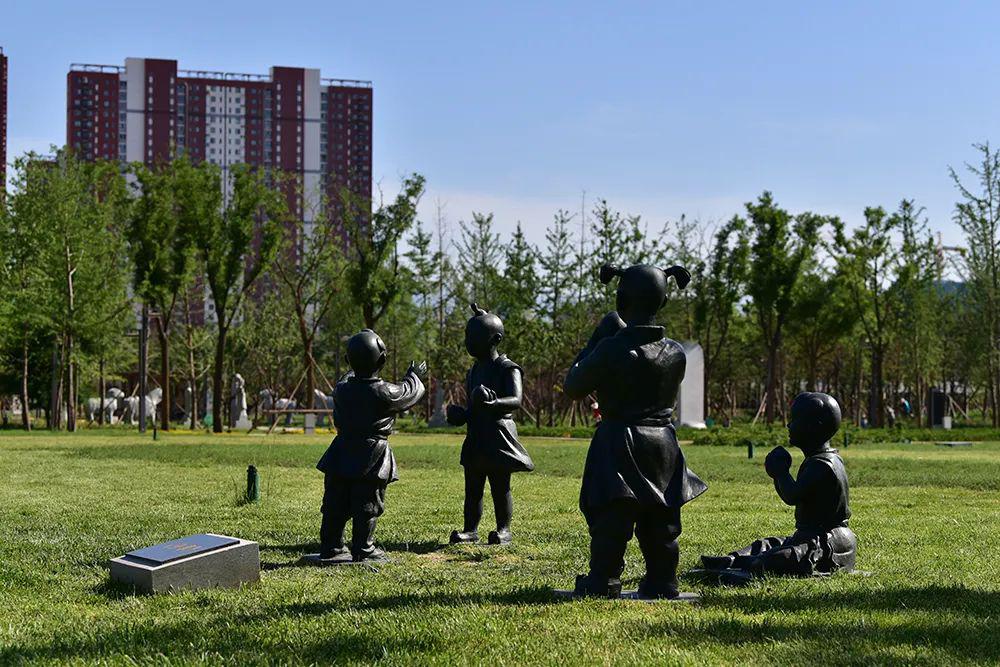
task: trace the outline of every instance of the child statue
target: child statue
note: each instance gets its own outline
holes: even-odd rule
[[[677,539],[681,532],[681,507],[708,489],[687,467],[670,419],[687,363],[682,345],[665,337],[663,328],[652,321],[666,300],[668,278],[672,277],[681,289],[691,280],[687,270],[677,266],[664,270],[653,266],[639,265],[624,270],[604,265],[599,276],[605,285],[617,276],[616,310],[603,318],[565,378],[564,391],[571,398],[582,399],[595,391],[602,416],[589,447],[579,502],[591,534],[589,574],[577,576],[575,595],[619,597],[627,543],[635,532],[647,568],[639,587],[638,596],[645,598],[676,598],[679,594],[676,574],[679,555]]]
[[[421,377],[426,375],[426,363],[411,364],[400,384],[383,381],[378,375],[386,361],[386,348],[380,336],[366,328],[347,341],[347,358],[352,370],[337,384],[334,394],[334,419],[337,435],[316,466],[325,475],[322,514],[320,562],[385,561],[385,553],[373,545],[377,518],[383,514],[386,486],[398,480],[396,461],[387,441],[397,414],[410,408],[420,400],[425,390]],[[353,520],[351,549],[344,545],[344,531],[349,518]]]
[[[500,318],[472,303],[472,313],[465,330],[465,344],[467,352],[476,360],[466,377],[467,406],[449,405],[447,409],[447,422],[456,426],[467,425],[467,433],[461,450],[461,462],[465,472],[464,526],[461,531],[453,531],[450,537],[451,544],[478,542],[478,528],[482,515],[485,484],[488,478],[494,503],[497,528],[489,533],[488,543],[493,545],[508,544],[512,541],[510,526],[513,510],[513,498],[511,490],[511,473],[534,470],[532,459],[518,439],[516,426],[511,417],[513,412],[520,408],[522,397],[522,368],[497,350],[504,336],[504,327]]]
[[[801,449],[805,457],[795,479],[790,475],[791,455],[783,446],[775,447],[765,458],[765,469],[782,501],[795,507],[795,531],[789,538],[771,537],[758,540],[748,546],[723,556],[702,556],[702,565],[711,570],[738,569],[752,574],[807,575],[854,569],[856,554],[856,536],[847,525],[851,514],[848,502],[848,479],[843,461],[830,442],[838,430],[841,422],[841,410],[835,399],[824,393],[805,392],[798,395],[791,406],[791,419],[788,425],[789,444]]]

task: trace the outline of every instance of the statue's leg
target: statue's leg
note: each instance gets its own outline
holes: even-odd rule
[[[495,511],[497,531],[509,531],[511,521],[513,513],[513,499],[511,487],[511,473],[493,473],[489,475],[490,488]]]
[[[321,558],[326,558],[345,552],[344,535],[346,524],[350,516],[350,489],[345,481],[336,479],[330,475],[326,475],[324,482],[324,492],[322,508],[322,521],[320,534],[321,548]]]
[[[758,558],[763,554],[772,550],[781,548],[786,542],[788,538],[774,537],[767,537],[755,541],[749,545],[740,549],[730,553],[733,558],[733,563],[732,567],[739,569],[751,569]]]
[[[677,539],[681,533],[680,508],[657,508],[645,510],[640,513],[636,522],[635,533],[646,564],[646,574],[640,585],[640,593],[645,597],[676,597],[678,590],[677,570],[679,558],[679,548]]]
[[[749,565],[744,568],[758,574],[767,573],[777,575],[808,575],[813,573],[823,557],[824,551],[824,541],[821,536],[796,533],[769,549],[763,550],[756,555],[741,556],[740,558],[749,561]]]
[[[598,583],[620,578],[625,566],[624,556],[628,542],[632,537],[638,508],[633,501],[617,500],[592,513],[588,520],[591,538],[590,553],[590,578],[593,582]]]
[[[352,485],[351,494],[352,534],[352,554],[355,561],[384,557],[384,553],[375,547],[374,541],[377,519],[384,511],[385,486],[379,483],[365,482],[358,482]]]
[[[465,472],[464,528],[463,533],[475,533],[481,520],[483,509],[483,496],[487,477],[486,473],[466,467]]]

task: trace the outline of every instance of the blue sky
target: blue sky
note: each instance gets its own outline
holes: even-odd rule
[[[71,62],[121,64],[128,55],[177,59],[181,68],[265,72],[272,65],[320,67],[324,76],[371,79],[375,84],[374,173],[390,194],[405,171],[419,171],[429,178],[422,214],[429,221],[439,200],[451,225],[476,210],[492,210],[505,230],[521,219],[532,240],[539,241],[556,208],[579,209],[584,190],[589,204],[599,195],[616,208],[641,215],[655,228],[683,213],[710,223],[731,215],[766,188],[791,211],[812,210],[858,221],[865,205],[895,206],[903,196],[917,199],[947,243],[961,240],[951,218],[955,194],[946,169],[975,158],[970,143],[1000,138],[1000,55],[995,36],[1000,20],[1000,3],[840,2],[836,3],[514,2],[187,2],[59,2],[0,0],[0,42],[10,59],[9,154],[65,141],[65,75]]]

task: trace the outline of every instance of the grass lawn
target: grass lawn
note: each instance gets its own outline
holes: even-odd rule
[[[298,556],[317,547],[322,476],[314,467],[330,435],[227,436],[162,434],[158,442],[125,431],[93,431],[75,435],[0,433],[0,665],[28,662],[125,664],[206,662],[240,664],[360,662],[413,663],[535,663],[946,664],[1000,663],[1000,443],[952,449],[927,444],[854,446],[843,452],[852,481],[852,526],[860,538],[858,567],[873,573],[808,580],[768,580],[743,589],[685,586],[702,592],[702,603],[693,606],[619,601],[557,602],[550,588],[572,586],[574,575],[586,569],[588,538],[576,501],[587,441],[526,439],[538,470],[515,477],[514,546],[444,547],[448,534],[461,520],[462,471],[458,463],[460,438],[448,435],[396,436],[393,442],[403,479],[390,487],[377,537],[394,561],[377,569],[296,567]],[[684,509],[681,570],[694,566],[700,552],[721,552],[759,537],[792,531],[792,511],[779,502],[762,468],[763,451],[752,461],[740,448],[686,447],[689,463],[711,489]],[[262,582],[246,589],[138,597],[109,584],[105,561],[132,549],[197,532],[220,532],[261,542]],[[262,474],[262,502],[241,506],[239,496],[251,462]],[[634,543],[629,550],[626,586],[636,585],[642,561]],[[488,508],[482,533],[492,527],[492,510]]]

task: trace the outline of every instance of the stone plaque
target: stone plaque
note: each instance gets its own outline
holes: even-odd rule
[[[135,587],[136,592],[153,593],[220,587],[235,588],[258,581],[260,577],[259,545],[255,542],[214,534],[198,534],[130,552],[121,557],[109,560],[111,580]]]
[[[211,551],[230,545],[239,543],[239,539],[209,534],[199,534],[128,552],[124,557],[132,559],[138,559],[156,564],[164,564],[178,559]]]

